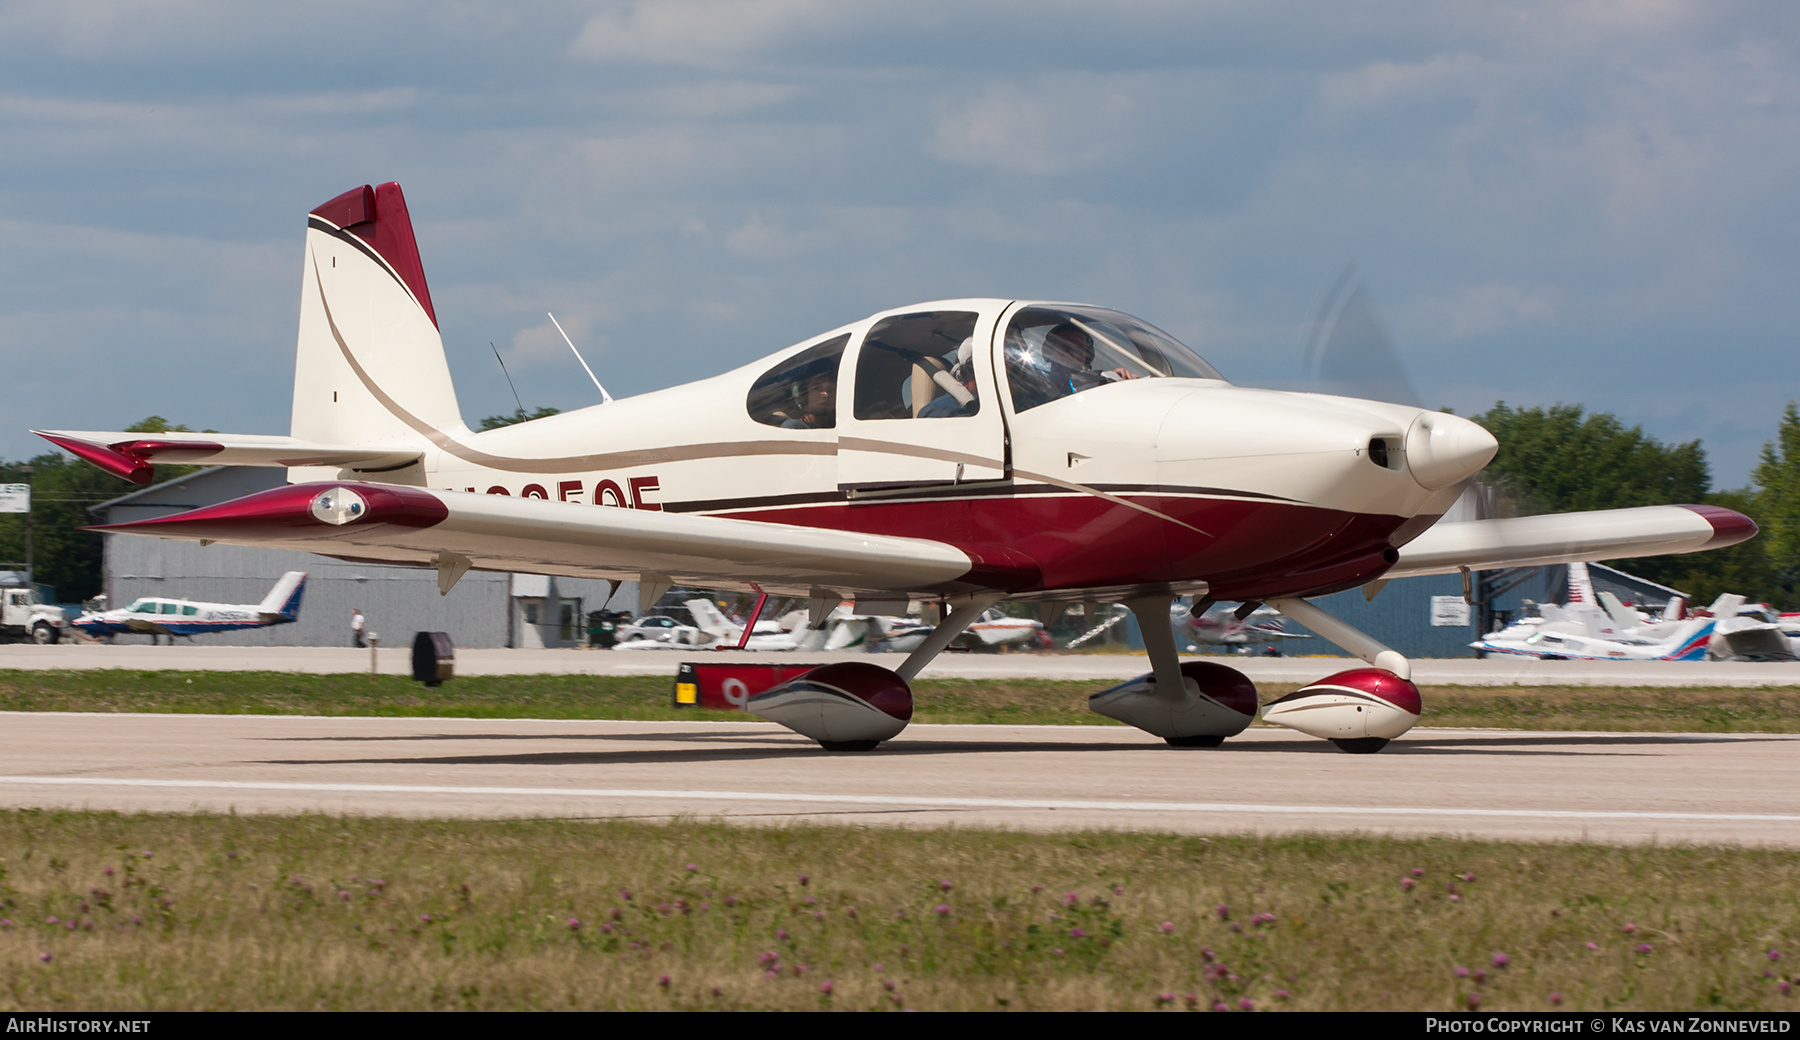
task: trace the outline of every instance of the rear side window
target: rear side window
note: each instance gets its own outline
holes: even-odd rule
[[[785,360],[759,378],[748,395],[747,406],[751,418],[762,424],[789,429],[835,429],[839,363],[851,336],[846,334],[819,344]]]
[[[946,311],[899,315],[882,320],[867,334],[857,360],[854,415],[859,420],[956,417],[976,414],[979,407],[973,363],[973,337],[978,315],[972,312]]]

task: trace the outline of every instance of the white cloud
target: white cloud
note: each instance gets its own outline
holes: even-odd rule
[[[590,59],[637,58],[685,64],[703,64],[726,56],[757,50],[773,41],[837,21],[842,7],[822,0],[657,0],[630,5],[626,10],[597,13],[584,24],[571,46],[572,53]]]
[[[1094,76],[1047,77],[1027,85],[1008,83],[991,84],[978,96],[938,118],[926,150],[946,161],[1032,175],[1055,175],[1091,169],[1115,157],[1129,146],[1136,105],[1130,93]]]

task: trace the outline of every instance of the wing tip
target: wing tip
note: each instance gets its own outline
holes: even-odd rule
[[[1728,508],[1710,505],[1682,504],[1680,508],[1688,509],[1706,520],[1713,529],[1713,537],[1700,548],[1705,549],[1721,548],[1741,543],[1754,537],[1759,529],[1751,518]]]

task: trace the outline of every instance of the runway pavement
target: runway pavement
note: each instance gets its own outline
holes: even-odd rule
[[[1116,727],[914,726],[875,753],[831,754],[773,724],[9,713],[0,717],[0,805],[121,810],[663,819],[684,816],[780,825],[810,820],[881,825],[952,825],[1033,829],[1120,828],[1191,833],[1320,831],[1547,839],[1800,846],[1800,815],[1792,796],[1800,766],[1800,736],[1540,733],[1417,729],[1378,755],[1355,756],[1285,731],[1254,730],[1214,750],[1174,749],[1134,730]]]
[[[410,670],[410,643],[376,651],[331,647],[225,647],[200,644],[171,646],[82,644],[0,645],[0,669],[256,670],[319,673],[367,672],[373,663],[384,674],[407,674]],[[1800,663],[1545,661],[1507,657],[1484,660],[1471,658],[1414,660],[1414,680],[1423,685],[1800,686]],[[782,663],[796,661],[866,660],[894,666],[901,655],[578,650],[574,649],[458,649],[455,668],[460,675],[543,674],[673,675],[679,661],[748,659]],[[922,672],[922,678],[1042,678],[1116,682],[1149,671],[1147,660],[1140,654],[1015,653],[944,653]],[[1297,687],[1358,663],[1349,657],[1211,657],[1244,671],[1255,683]]]

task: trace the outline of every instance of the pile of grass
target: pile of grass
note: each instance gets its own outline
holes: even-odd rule
[[[460,677],[432,690],[401,676],[321,675],[270,672],[60,671],[0,671],[0,711],[55,711],[656,720],[743,718],[741,714],[673,707],[671,678],[655,676],[522,675]],[[1694,732],[1800,732],[1800,688],[1427,687],[1422,725],[1550,730]],[[914,682],[915,722],[1032,725],[1117,723],[1087,711],[1087,698],[1105,682],[999,679],[995,680],[921,680]],[[1265,701],[1289,692],[1287,687],[1262,689]]]
[[[151,816],[25,811],[0,814],[0,1006],[9,1009],[1129,1009],[1795,1009],[1792,941],[1800,931],[1800,860],[1784,852],[1315,837],[1233,838],[836,828],[750,829],[699,823],[378,820],[324,817]]]

